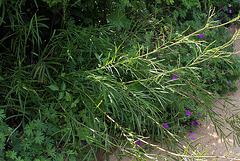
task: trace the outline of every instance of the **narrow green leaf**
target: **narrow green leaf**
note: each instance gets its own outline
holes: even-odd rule
[[[51,86],[46,86],[49,88],[54,91],[58,91],[59,89],[60,88],[56,85],[49,85]]]

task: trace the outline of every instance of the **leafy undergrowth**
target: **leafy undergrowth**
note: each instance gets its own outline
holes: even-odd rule
[[[107,1],[91,1],[87,3],[80,1],[50,0],[34,1],[30,2],[14,0],[0,2],[0,6],[3,10],[0,22],[1,35],[0,46],[0,98],[0,158],[4,160],[97,160],[96,152],[101,149],[107,153],[116,147],[122,148],[126,151],[141,158],[144,151],[139,144],[145,141],[140,136],[149,137],[157,141],[169,143],[167,148],[172,151],[180,153],[181,148],[175,147],[176,140],[173,135],[180,139],[178,134],[187,132],[191,128],[197,128],[199,117],[203,118],[207,115],[213,116],[210,109],[213,105],[212,100],[227,92],[235,89],[234,85],[240,74],[238,56],[232,57],[232,45],[237,35],[229,38],[224,26],[237,21],[238,17],[225,24],[218,20],[224,16],[228,21],[233,17],[232,13],[225,12],[229,7],[222,8],[221,3],[215,6],[220,9],[214,13],[207,1],[186,2],[182,1],[151,2]],[[174,13],[167,17],[161,15],[166,13]],[[133,148],[126,148],[130,143]]]

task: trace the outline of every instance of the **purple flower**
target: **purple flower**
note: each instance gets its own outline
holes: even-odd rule
[[[231,8],[229,11],[230,15],[232,12]]]
[[[142,145],[140,141],[139,141],[135,142],[135,144],[139,145],[134,147],[137,148],[141,151],[143,150],[140,148]],[[143,149],[147,149],[145,146]]]
[[[197,131],[193,132],[196,133],[197,133]]]
[[[190,110],[186,110],[186,115],[188,116],[192,115],[191,114]]]
[[[140,141],[138,141],[134,143],[141,147],[142,145]]]
[[[194,132],[190,131],[188,131],[192,134],[194,134]]]
[[[191,140],[196,140],[196,138],[192,137]]]
[[[177,77],[178,79],[177,74],[173,74],[172,80],[173,79],[177,79]]]
[[[213,59],[210,59],[211,62]]]
[[[201,38],[203,38],[205,36],[202,34],[197,35]]]
[[[168,124],[163,124],[162,127],[167,128],[169,127]]]
[[[199,117],[202,115],[199,113],[198,116]]]
[[[229,85],[231,85],[231,81],[227,81],[227,85],[231,86]]]
[[[193,125],[198,126],[199,123],[198,122],[192,121],[192,123]]]
[[[225,9],[223,5],[222,9],[224,12]]]

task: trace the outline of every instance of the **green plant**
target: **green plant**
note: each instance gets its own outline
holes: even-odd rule
[[[214,15],[208,15],[208,1],[200,1],[140,1],[91,1],[87,2],[66,0],[62,1],[55,1],[47,0],[27,2],[27,1],[16,0],[0,2],[0,7],[2,8],[0,48],[0,96],[3,101],[0,102],[0,158],[6,160],[97,160],[97,152],[102,148],[107,154],[116,147],[120,147],[125,151],[142,159],[145,151],[139,147],[135,149],[137,140],[145,141],[139,136],[145,136],[166,143],[168,150],[179,153],[185,148],[173,146],[178,140],[179,128],[184,133],[192,128],[196,128],[199,114],[212,116],[214,113],[209,110],[213,106],[212,102],[217,96],[234,88],[233,84],[229,85],[229,81],[233,82],[238,79],[239,73],[237,60],[230,57],[232,53],[231,45],[236,38],[236,34],[231,40],[227,41],[224,27],[218,21],[214,21]],[[212,80],[212,72],[218,72],[217,76]],[[162,15],[166,13],[172,14],[168,17]],[[215,41],[217,31],[220,37]],[[222,128],[215,119],[216,126]],[[191,157],[187,154],[180,157]],[[179,157],[175,152],[173,157]],[[197,34],[204,34],[203,38]],[[236,21],[238,17],[230,22]],[[193,6],[198,6],[194,10]]]

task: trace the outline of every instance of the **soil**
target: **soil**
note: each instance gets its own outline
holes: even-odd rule
[[[209,149],[206,155],[207,156],[225,156],[233,158],[238,159],[240,160],[240,147],[236,145],[235,147],[233,139],[234,140],[232,135],[229,135],[228,139],[224,141],[221,139],[220,135],[217,134],[215,127],[211,121],[210,118],[206,118],[204,121],[200,121],[199,124],[199,128],[197,129],[197,133],[193,133],[193,134],[190,133],[186,134],[186,136],[189,142],[194,142],[193,144],[195,145],[200,144],[196,147],[198,147],[200,152]],[[235,113],[239,111],[234,111],[240,107],[240,81],[238,81],[237,85],[238,89],[236,92],[232,92],[225,95],[225,97],[230,98],[228,99],[233,99],[232,104],[227,103],[222,99],[216,101],[214,104],[220,108],[214,108],[215,111],[222,114],[226,114],[226,109]],[[135,160],[134,157],[121,157],[121,159],[120,159],[113,154],[111,154],[109,158],[109,161],[131,161]],[[240,50],[240,40],[235,41],[235,46],[234,48],[235,52]],[[217,160],[222,161],[231,160],[229,159],[224,159],[220,158],[216,159],[211,158],[202,160],[206,161]],[[159,154],[160,150],[155,149],[151,151],[151,154]],[[226,135],[230,134],[232,132],[224,128],[223,131]],[[164,158],[160,157],[159,156],[158,161],[165,160],[172,160],[169,158]],[[229,29],[230,30],[234,33],[238,27],[239,26],[236,27],[236,26]],[[195,141],[190,139],[193,137],[200,140]],[[227,149],[225,143],[229,142],[228,148]],[[222,107],[225,110],[221,110]],[[228,127],[226,123],[225,125]]]

